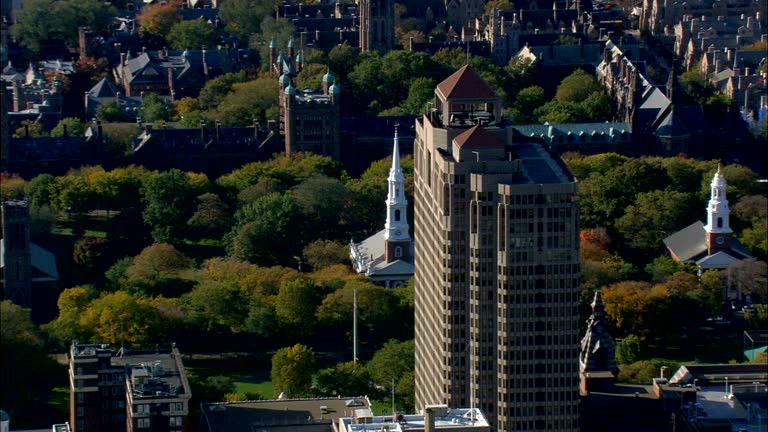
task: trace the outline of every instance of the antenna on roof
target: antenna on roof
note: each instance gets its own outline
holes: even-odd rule
[[[467,40],[466,43],[466,61],[465,65],[468,65],[469,63],[470,56],[469,45],[469,40]]]
[[[357,354],[357,292],[356,285],[353,289],[353,364],[357,365],[356,364],[358,355]]]

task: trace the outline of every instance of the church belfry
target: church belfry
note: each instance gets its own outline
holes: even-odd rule
[[[706,239],[708,251],[710,255],[720,250],[726,250],[730,248],[730,239],[733,232],[729,225],[729,210],[728,201],[726,195],[727,182],[720,172],[720,165],[713,178],[711,184],[711,196],[707,208],[707,223],[704,228],[706,232]]]
[[[394,48],[394,4],[393,0],[358,0],[360,20],[360,27],[359,46],[362,51],[368,51],[375,50],[383,54]]]
[[[392,164],[388,179],[388,194],[386,202],[387,214],[384,233],[385,245],[385,262],[392,262],[399,259],[410,260],[411,246],[411,240],[407,218],[407,200],[404,189],[405,183],[400,161],[398,134],[396,128],[394,138]]]

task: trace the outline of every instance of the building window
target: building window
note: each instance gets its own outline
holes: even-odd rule
[[[170,403],[170,411],[176,413],[184,412],[183,411],[183,404],[180,402]]]
[[[148,418],[140,418],[138,419],[137,420],[137,428],[149,428],[150,426],[150,419]]]
[[[178,416],[173,416],[169,418],[169,424],[171,427],[178,426],[182,426],[182,417]]]
[[[398,246],[395,248],[394,254],[395,252],[395,257],[398,258],[402,257],[402,247]]]
[[[718,217],[717,220],[717,226],[718,228],[722,228],[723,226],[723,222],[722,217]]]
[[[400,221],[400,210],[395,210],[395,221]]]

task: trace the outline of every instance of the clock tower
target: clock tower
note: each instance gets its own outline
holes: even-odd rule
[[[385,246],[385,259],[387,263],[402,259],[411,262],[411,240],[407,218],[407,201],[404,190],[404,176],[400,164],[399,147],[397,129],[395,129],[393,148],[392,164],[388,179],[388,194],[386,202],[387,215],[384,232]]]
[[[731,236],[733,232],[729,225],[729,212],[728,201],[726,197],[726,188],[727,184],[725,179],[721,174],[719,164],[718,169],[713,178],[711,184],[711,197],[708,204],[707,209],[708,218],[705,226],[708,254],[711,255],[721,250],[729,250]]]

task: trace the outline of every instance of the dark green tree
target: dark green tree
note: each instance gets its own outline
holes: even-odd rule
[[[256,0],[233,0],[231,1],[223,2],[220,8],[220,17],[226,24],[226,31],[242,40],[247,40],[250,36],[263,31],[260,26],[261,21],[272,14],[272,3]]]
[[[297,344],[291,347],[282,348],[275,353],[272,358],[272,382],[277,393],[284,392],[291,398],[307,397],[311,395],[312,377],[315,371],[315,356],[312,349],[303,345]]]
[[[639,360],[642,352],[642,344],[640,339],[635,335],[631,334],[616,343],[616,350],[615,354],[617,363],[621,365],[627,365]]]
[[[170,120],[173,115],[173,108],[161,97],[154,93],[150,93],[143,98],[141,106],[139,110],[139,115],[142,121],[152,123],[163,120]]]
[[[143,200],[145,204],[143,215],[144,222],[153,229],[152,235],[156,242],[171,242],[179,239],[194,206],[194,192],[189,183],[187,174],[177,169],[172,169],[147,179],[142,187]]]
[[[373,389],[368,371],[362,364],[357,364],[353,362],[340,363],[333,367],[320,370],[315,376],[315,390],[319,395],[328,397],[356,395],[365,395],[373,393]]]
[[[348,264],[350,259],[349,256],[349,245],[339,242],[328,240],[316,240],[305,247],[302,254],[305,262],[310,265],[312,269],[317,270],[336,264]]]
[[[53,137],[60,137],[64,136],[65,127],[67,136],[76,137],[83,136],[85,130],[85,126],[79,119],[71,117],[62,119],[51,131],[50,134]]]
[[[400,342],[393,339],[384,344],[374,355],[372,359],[368,362],[366,366],[374,383],[384,388],[390,388],[392,379],[398,380],[407,373],[413,372],[415,367],[414,346],[414,340]]]
[[[180,51],[185,49],[196,50],[205,47],[211,48],[216,46],[219,42],[219,36],[213,25],[201,19],[196,20],[182,21],[174,24],[170,29],[166,39],[173,48]]]

